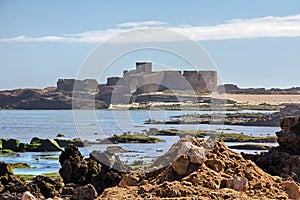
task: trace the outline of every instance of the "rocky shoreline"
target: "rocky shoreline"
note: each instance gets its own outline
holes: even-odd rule
[[[75,145],[78,147],[82,147],[85,145],[84,144],[79,138],[70,140],[62,139],[54,138],[56,139],[44,139],[36,137],[35,137],[31,139],[30,143],[22,143],[18,140],[17,139],[5,138],[0,138],[0,153],[24,152],[45,152],[58,151],[62,151],[61,147],[62,148],[65,147],[71,144]]]
[[[176,116],[171,116],[172,120],[162,121],[152,119],[147,120],[143,123],[148,124],[218,124],[231,125],[254,126],[264,126],[277,127],[279,124],[282,117],[300,115],[300,105],[296,104],[287,105],[279,111],[271,114],[253,113],[231,113],[223,114],[219,113],[207,114],[188,114]]]
[[[300,182],[299,175],[300,162],[298,141],[300,133],[300,117],[288,117],[281,120],[282,131],[277,133],[279,147],[272,148],[269,152],[257,155],[238,154],[228,149],[222,140],[212,139],[206,141],[187,135],[176,143],[163,155],[159,157],[149,166],[134,170],[129,166],[122,162],[116,154],[106,151],[92,151],[88,158],[84,158],[76,146],[69,145],[60,153],[59,162],[61,166],[59,172],[60,178],[56,179],[42,176],[35,177],[32,181],[27,183],[18,176],[13,174],[10,165],[0,162],[0,199],[54,199],[73,200],[113,199],[187,199],[193,199],[197,198],[210,199],[300,199],[300,190],[297,184]]]
[[[89,158],[84,159],[78,150],[75,146],[68,146],[62,153],[60,157],[61,169],[59,170],[62,179],[54,179],[41,176],[35,177],[31,182],[27,184],[17,176],[13,175],[9,165],[1,163],[1,169],[6,168],[1,175],[1,191],[0,198],[15,199],[25,199],[29,197],[32,199],[76,199],[80,200],[84,199],[88,200],[99,199],[130,199],[134,198],[143,199],[147,198],[162,199],[174,199],[172,198],[187,199],[200,198],[207,199],[263,199],[296,199],[300,193],[297,184],[291,181],[284,181],[278,177],[273,177],[264,172],[252,162],[245,160],[242,156],[227,149],[223,142],[217,142],[211,150],[205,154],[198,154],[204,150],[203,147],[203,141],[189,137],[180,141],[171,148],[165,155],[158,159],[158,164],[169,159],[170,163],[164,167],[152,170],[145,173],[141,172],[134,172],[128,173],[129,168],[118,159],[112,166],[108,167],[105,159],[113,155],[106,152],[92,152]]]
[[[64,90],[59,91],[56,87],[49,87],[44,89],[19,89],[3,91],[0,91],[0,109],[12,109],[35,110],[39,109],[48,110],[68,110],[73,109],[72,102],[73,91],[62,91]],[[103,101],[95,99],[95,94],[91,92],[86,91],[82,91],[76,93],[77,98],[81,101],[76,103],[77,106],[76,109],[106,109],[110,106]],[[93,104],[90,103],[93,98]]]
[[[265,136],[267,137],[259,136],[250,136],[242,134],[232,133],[228,133],[224,134],[221,132],[212,131],[196,130],[180,130],[174,129],[164,130],[160,130],[152,128],[142,133],[124,133],[120,135],[113,135],[107,138],[98,139],[92,142],[90,141],[83,141],[79,138],[71,139],[71,140],[59,138],[49,139],[44,139],[36,137],[32,138],[29,143],[23,143],[16,139],[6,138],[0,138],[0,153],[28,152],[41,152],[62,151],[62,148],[67,146],[71,144],[78,147],[82,147],[94,145],[99,144],[109,144],[132,143],[150,143],[165,142],[165,140],[152,136],[178,136],[182,138],[188,135],[200,138],[204,138],[208,136],[220,138],[223,142],[236,142],[243,143],[247,142],[260,143],[276,143],[276,136]],[[256,145],[251,145],[240,145],[236,149],[243,149],[247,150],[251,149],[256,150],[266,150],[267,147],[262,148],[262,145],[260,148]]]

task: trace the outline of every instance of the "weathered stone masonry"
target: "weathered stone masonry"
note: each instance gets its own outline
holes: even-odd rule
[[[191,90],[210,93],[217,91],[217,72],[215,71],[152,71],[152,62],[136,62],[136,68],[133,70],[123,70],[123,77],[108,77],[106,84],[100,84],[94,79],[79,80],[71,79],[59,79],[57,83],[57,91],[63,91],[72,92],[75,85],[76,91],[93,91],[98,92],[97,99],[110,102],[113,95],[115,100],[122,102],[129,102],[132,95],[137,94],[156,92],[167,90]]]

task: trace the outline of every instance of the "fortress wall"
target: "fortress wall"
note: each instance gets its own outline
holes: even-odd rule
[[[165,87],[170,90],[186,90],[188,88],[189,84],[183,76],[182,77],[181,71],[165,71],[164,73],[164,77],[162,82],[162,86]]]
[[[60,91],[67,91],[72,92],[75,85],[76,90],[82,91],[86,91],[88,90],[93,91],[97,91],[98,89],[98,82],[94,79],[77,80],[73,79],[59,79],[57,82],[57,90]]]
[[[111,86],[113,86],[117,84],[120,79],[120,77],[109,77],[108,79],[107,77],[107,81],[106,85]]]
[[[199,74],[203,79],[206,84],[207,88],[209,92],[215,92],[217,91],[218,79],[217,72],[215,71],[199,71]]]
[[[194,89],[192,90],[199,91],[208,92],[207,85],[202,75],[200,75],[198,71],[184,71],[184,73],[183,75],[186,80],[189,84],[189,90]]]
[[[192,88],[196,91],[208,92],[217,91],[217,72],[215,71],[184,71],[183,75],[189,83]]]
[[[75,79],[59,79],[57,82],[57,90],[60,91],[73,91],[74,83],[75,83]]]
[[[198,76],[198,71],[183,71],[183,76],[189,76],[194,77]]]
[[[117,84],[122,86],[122,92],[125,93],[130,94],[136,91],[139,86],[142,85],[143,81],[143,76],[141,76],[140,74],[136,74],[134,75],[126,76],[121,79],[120,80]]]
[[[156,73],[151,73],[143,76],[143,79],[140,85],[139,86],[138,92],[141,93],[143,93],[156,92],[160,90],[160,86],[162,81],[164,77],[164,72],[154,72]]]
[[[81,85],[83,90],[97,91],[98,89],[98,84],[97,80],[93,79],[88,79],[84,80],[78,83]],[[75,85],[77,82],[78,81],[75,81]]]
[[[136,62],[136,72],[139,73],[151,73],[152,71],[152,63],[150,62]]]

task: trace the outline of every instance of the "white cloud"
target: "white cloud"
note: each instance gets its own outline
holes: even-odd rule
[[[58,36],[51,36],[33,37],[21,36],[10,38],[4,38],[0,39],[0,42],[77,42],[100,43],[105,41],[121,33],[136,30],[149,30],[154,27],[159,27],[180,33],[193,40],[201,41],[208,40],[244,39],[249,38],[272,37],[300,37],[300,14],[298,15],[285,16],[283,17],[269,16],[260,18],[244,19],[236,19],[228,21],[227,22],[208,26],[194,26],[190,25],[172,26],[167,26],[166,22],[155,21],[133,22],[118,24],[113,28],[104,30],[97,30],[74,34],[66,34]],[[161,38],[157,38],[157,35],[149,37],[144,35],[135,39],[137,40],[147,40],[147,42],[156,41],[175,41],[171,38],[165,37]]]
[[[166,23],[165,22],[157,21],[146,21],[142,22],[129,22],[115,25],[117,26],[115,27],[128,28],[145,27],[156,27],[166,25]]]

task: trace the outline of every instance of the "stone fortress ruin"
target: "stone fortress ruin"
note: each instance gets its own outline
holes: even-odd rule
[[[160,92],[168,90],[173,91],[183,90],[194,91],[205,93],[209,93],[216,92],[218,83],[216,71],[152,71],[152,62],[136,62],[136,68],[133,70],[123,70],[123,77],[111,77],[107,78],[107,82],[104,84],[100,84],[94,79],[79,80],[71,79],[59,79],[57,83],[57,91],[72,91],[74,87],[78,91],[84,91],[97,92],[96,98],[103,101],[109,102],[113,96],[118,99],[122,99],[126,96],[128,97],[139,94]]]

